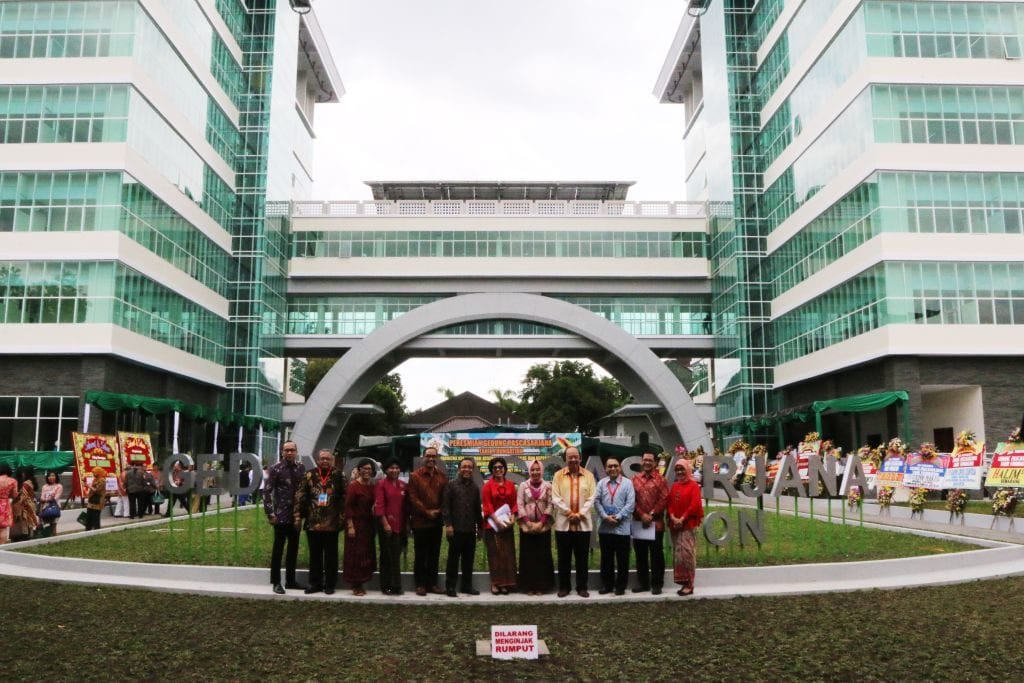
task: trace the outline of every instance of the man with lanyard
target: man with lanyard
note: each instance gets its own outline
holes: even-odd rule
[[[616,458],[608,458],[605,464],[607,476],[598,482],[595,503],[601,522],[598,529],[601,554],[601,567],[600,571],[602,583],[600,594],[608,594],[614,590],[615,595],[624,595],[628,580],[631,523],[635,506],[635,492],[631,481],[622,475],[620,465]]]
[[[636,504],[632,520],[640,525],[639,531],[634,526],[633,543],[636,558],[636,570],[638,585],[633,588],[633,592],[644,592],[649,590],[655,595],[661,594],[664,580],[665,566],[663,545],[664,525],[664,514],[668,501],[669,492],[668,485],[656,466],[656,459],[652,450],[645,450],[642,455],[641,473],[633,477],[632,482],[635,492]]]
[[[566,467],[555,473],[552,482],[552,500],[555,511],[555,530],[558,564],[559,598],[569,595],[572,566],[575,560],[576,574],[576,589],[579,597],[589,597],[588,586],[588,558],[592,526],[591,512],[596,492],[596,484],[593,475],[581,466],[581,457],[578,447],[570,447],[565,450]]]
[[[329,595],[335,592],[338,576],[338,549],[339,533],[343,523],[346,480],[343,471],[334,468],[335,457],[329,449],[321,449],[318,454],[318,468],[305,473],[297,491],[294,509],[294,519],[296,530],[300,527],[304,518],[309,554],[309,587],[304,590],[307,595],[322,591]]]
[[[417,595],[424,596],[429,592],[439,594],[446,592],[438,586],[439,559],[443,529],[441,514],[441,500],[444,488],[447,483],[447,476],[437,465],[438,453],[435,447],[427,447],[424,452],[422,465],[410,475],[407,490],[414,544],[414,576]]]
[[[265,489],[264,507],[269,523],[273,526],[274,534],[271,562],[271,583],[276,594],[284,594],[286,589],[302,589],[296,579],[296,567],[300,534],[294,524],[294,502],[295,494],[305,473],[305,466],[297,460],[297,446],[293,441],[287,441],[282,446],[282,459],[269,468]],[[280,566],[283,554],[285,556],[286,572],[286,583],[282,588]]]

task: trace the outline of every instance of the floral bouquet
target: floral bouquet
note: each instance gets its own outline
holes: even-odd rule
[[[893,488],[895,487],[883,486],[878,489],[877,502],[881,509],[886,509],[891,505],[895,489]]]
[[[804,442],[811,442],[820,441],[820,434],[817,432],[808,432],[804,438]]]
[[[997,516],[1012,516],[1016,507],[1017,499],[1016,494],[1013,489],[1007,488],[1002,488],[997,491],[993,498],[992,506],[993,514]]]
[[[956,445],[959,446],[970,449],[974,446],[976,437],[974,432],[970,430],[963,430],[956,436]]]
[[[946,509],[955,515],[963,515],[968,499],[968,493],[962,489],[951,489],[947,495],[946,500]]]
[[[887,452],[897,454],[902,456],[907,448],[897,436],[888,442],[887,447]]]
[[[1023,441],[1021,431],[1021,427],[1018,427],[1011,431],[1008,437],[1008,441],[1012,443],[1019,443]]]
[[[925,461],[931,461],[938,455],[934,443],[926,442],[920,445],[919,452],[920,458]]]
[[[739,451],[744,451],[745,453],[751,449],[748,443],[742,440],[738,440],[729,445],[728,451],[728,455],[733,455]]]
[[[910,506],[913,514],[923,512],[924,506],[928,493],[928,489],[921,487],[913,489],[910,499]]]
[[[762,444],[754,445],[750,458],[760,458],[764,460],[767,465],[767,447]],[[756,484],[756,474],[744,474],[743,482],[752,487]]]
[[[859,486],[851,486],[848,493],[847,500],[848,507],[853,508],[862,504],[863,496]]]

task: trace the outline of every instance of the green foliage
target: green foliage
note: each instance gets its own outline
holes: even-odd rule
[[[471,605],[455,599],[416,606],[312,600],[253,600],[184,595],[120,588],[72,585],[5,577],[4,592],[14,600],[12,613],[0,623],[0,637],[8,654],[4,666],[5,680],[111,681],[129,677],[139,680],[301,681],[305,680],[374,681],[726,681],[730,680],[939,681],[1017,680],[1024,667],[1024,656],[1012,615],[1024,613],[1024,577],[891,591],[705,600],[683,599],[670,595],[652,602],[566,600],[527,608],[520,604]],[[536,661],[497,661],[474,655],[474,640],[489,638],[491,624],[521,623],[527,613],[553,654]],[[954,614],[958,637],[947,637],[920,657],[920,645],[908,634],[908,624],[946,625]],[[84,634],[101,634],[100,640],[83,645]]]
[[[307,359],[297,358],[291,358],[288,364],[288,385],[291,392],[306,396],[306,370],[308,363]]]
[[[344,452],[358,444],[359,435],[394,435],[402,433],[401,426],[406,410],[406,398],[400,375],[396,373],[390,373],[372,387],[362,402],[380,406],[386,412],[382,415],[353,415],[348,420],[336,447]],[[333,358],[310,358],[305,369],[305,396],[308,398],[337,360]]]
[[[442,386],[437,388],[438,393],[444,397],[444,400],[449,400],[454,399],[456,395],[454,391],[448,387]]]
[[[513,390],[504,390],[493,388],[489,392],[494,396],[495,400],[502,409],[515,413],[519,413],[522,407],[520,403],[516,398],[516,392]]]
[[[523,381],[524,389],[520,392],[521,404],[520,414],[546,431],[574,431],[578,429],[588,435],[596,431],[592,423],[626,403],[630,396],[614,378],[597,378],[590,364],[576,361],[556,361],[549,364],[538,364],[529,368]]]

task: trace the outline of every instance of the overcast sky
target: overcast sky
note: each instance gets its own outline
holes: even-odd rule
[[[628,198],[683,200],[682,159],[682,106],[659,104],[651,92],[684,10],[680,0],[315,0],[314,7],[347,91],[340,104],[318,106],[316,113],[315,199],[371,199],[365,180],[601,180],[636,181]],[[420,359],[399,367],[411,411],[441,401],[438,386],[487,396],[490,388],[519,390],[523,372],[533,361],[514,360],[448,361]]]

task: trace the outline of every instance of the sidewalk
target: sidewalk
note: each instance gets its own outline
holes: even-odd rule
[[[168,504],[166,500],[160,507],[161,515],[147,515],[141,520],[124,517],[115,517],[111,514],[117,505],[109,506],[101,512],[101,529],[145,521],[161,520],[168,509]],[[77,522],[77,518],[84,508],[75,506],[70,508],[61,510],[62,514],[57,523],[57,536],[84,531],[84,526]],[[227,509],[233,506],[235,498],[225,493],[220,498],[221,509]],[[174,511],[175,519],[186,515],[179,505],[175,505]],[[211,498],[208,510],[212,511],[216,510],[216,499]]]

